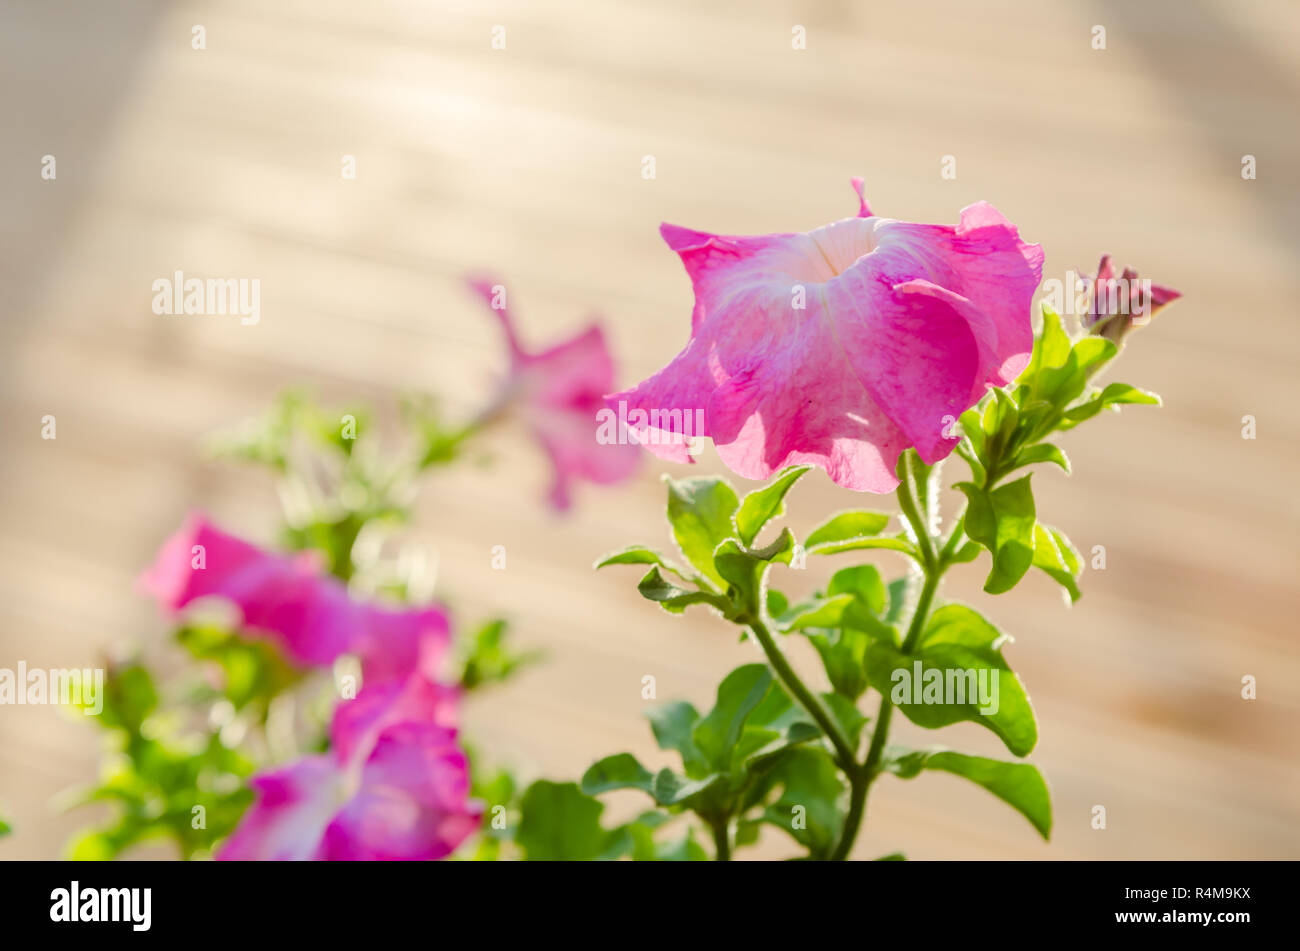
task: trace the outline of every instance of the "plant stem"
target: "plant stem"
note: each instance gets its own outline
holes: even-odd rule
[[[785,687],[813,718],[834,746],[842,768],[851,775],[856,769],[856,754],[852,743],[822,701],[806,687],[783,655],[767,625],[761,619],[755,618],[748,625],[761,646],[769,663]]]
[[[914,649],[925,627],[942,575],[947,567],[946,558],[936,555],[934,541],[913,497],[911,459],[905,463],[905,476],[897,491],[901,510],[913,528],[923,559],[922,568],[924,581],[901,650],[905,655]],[[892,717],[893,705],[888,694],[882,691],[878,712],[865,762],[862,766],[846,770],[850,783],[850,801],[841,836],[831,857],[833,861],[847,859],[865,814],[869,789],[879,773]],[[949,540],[950,544],[961,530],[958,524]],[[945,554],[950,546],[945,545]]]
[[[728,819],[716,820],[711,824],[715,848],[715,861],[729,861],[731,856],[728,825]]]

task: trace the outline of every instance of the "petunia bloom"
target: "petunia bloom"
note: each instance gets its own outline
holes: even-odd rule
[[[509,375],[495,404],[498,409],[514,404],[552,462],[554,477],[548,499],[556,509],[565,510],[572,504],[572,483],[580,479],[600,484],[614,484],[633,474],[640,461],[636,448],[626,443],[602,443],[597,440],[597,414],[604,409],[603,395],[614,387],[614,365],[601,329],[595,323],[573,337],[539,352],[529,352],[522,344],[506,301],[504,284],[489,278],[474,278],[467,281],[499,318],[506,337],[510,359]]]
[[[1099,335],[1118,343],[1132,329],[1143,324],[1163,307],[1182,296],[1181,292],[1166,286],[1139,279],[1138,274],[1134,269],[1126,267],[1119,278],[1115,278],[1110,255],[1102,255],[1095,278],[1088,280],[1093,293],[1089,312],[1083,316],[1083,322],[1092,334]]]
[[[456,742],[456,730],[450,721],[455,704],[454,691],[415,674],[404,683],[364,688],[356,699],[338,706],[331,725],[331,750],[325,754],[304,757],[285,767],[255,775],[250,782],[257,798],[216,855],[221,860],[430,860],[446,857],[478,827],[483,807],[469,798],[470,783],[467,758]]]
[[[199,598],[216,597],[232,603],[240,612],[242,629],[271,637],[297,664],[326,667],[343,653],[360,656],[366,684],[399,680],[416,671],[433,680],[451,639],[447,617],[438,607],[402,608],[353,600],[342,582],[324,573],[312,552],[289,556],[268,552],[219,529],[200,513],[192,513],[177,532],[164,543],[153,565],[143,573],[139,582],[168,612],[176,613]]]
[[[789,464],[806,463],[822,467],[837,484],[857,491],[888,492],[896,488],[895,465],[900,452],[913,445],[928,464],[945,457],[958,441],[950,436],[952,422],[990,387],[1010,383],[1028,363],[1033,341],[1029,303],[1042,275],[1042,248],[1024,243],[1011,223],[984,201],[963,209],[957,226],[916,224],[871,215],[860,182],[852,180],[860,200],[859,214],[807,232],[732,238],[664,224],[660,234],[681,259],[693,285],[695,299],[689,343],[668,366],[630,390],[607,397],[607,404],[626,416],[639,441],[662,458],[688,462],[688,443],[655,421],[700,418],[725,464],[744,478],[763,479]]]

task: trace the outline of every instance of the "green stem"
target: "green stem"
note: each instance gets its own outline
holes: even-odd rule
[[[813,718],[834,746],[842,768],[851,775],[856,769],[856,754],[852,743],[822,701],[805,686],[779,649],[771,632],[762,620],[755,618],[749,622],[749,627],[761,646],[769,663],[785,687]]]
[[[729,861],[731,856],[728,825],[726,818],[720,820],[716,820],[711,824],[715,848],[715,861]]]
[[[944,555],[936,555],[933,539],[916,505],[911,486],[912,478],[910,457],[906,463],[905,476],[898,489],[900,507],[914,530],[923,558],[922,566],[924,582],[901,649],[905,655],[914,649],[923,631],[936,595],[940,580],[946,568],[946,556],[961,531],[960,522],[944,547]],[[850,795],[849,808],[840,838],[832,855],[832,860],[843,860],[847,858],[865,815],[869,789],[879,773],[892,717],[893,705],[888,694],[882,691],[878,712],[865,762],[862,766],[846,771],[850,781]]]

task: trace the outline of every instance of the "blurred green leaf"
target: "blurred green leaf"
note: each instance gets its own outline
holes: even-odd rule
[[[1070,601],[1076,601],[1082,596],[1077,582],[1082,572],[1083,564],[1081,556],[1064,534],[1049,526],[1037,523],[1035,527],[1033,566],[1042,570],[1063,587]]]

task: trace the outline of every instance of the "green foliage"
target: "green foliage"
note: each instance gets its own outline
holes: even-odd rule
[[[461,663],[460,685],[467,691],[491,684],[504,682],[520,669],[541,660],[541,651],[516,651],[507,644],[508,624],[504,619],[494,619],[482,625],[473,633],[460,639]]]
[[[885,746],[893,708],[927,730],[970,721],[995,733],[1015,757],[1027,757],[1038,741],[1037,723],[1026,690],[1002,652],[1007,639],[992,622],[967,606],[937,601],[939,581],[948,569],[991,554],[984,589],[991,594],[1006,593],[1035,568],[1059,584],[1070,601],[1078,600],[1082,558],[1063,532],[1039,520],[1029,469],[1046,463],[1069,475],[1071,460],[1048,438],[1125,404],[1158,404],[1158,397],[1125,384],[1092,382],[1118,352],[1114,344],[1097,336],[1073,341],[1049,309],[1028,366],[1013,386],[995,390],[962,417],[957,456],[970,464],[970,478],[955,482],[966,504],[944,534],[939,509],[939,471],[909,449],[898,461],[903,532],[887,535],[890,514],[864,510],[841,511],[820,524],[800,543],[787,528],[762,548],[754,545],[769,521],[783,514],[787,496],[807,467],[790,467],[742,498],[722,479],[706,477],[668,482],[668,515],[686,570],[649,548],[634,547],[607,557],[596,565],[650,565],[638,588],[644,597],[675,613],[701,604],[761,643],[770,664],[741,666],[722,680],[713,709],[702,715],[684,701],[664,704],[649,715],[659,748],[680,758],[679,767],[649,768],[627,752],[606,757],[588,769],[581,790],[592,796],[623,789],[638,790],[669,813],[689,812],[713,835],[718,858],[756,841],[763,826],[783,828],[812,858],[845,858],[863,814],[866,791],[881,774],[910,780],[926,772],[945,772],[965,778],[1015,807],[1045,839],[1051,832],[1049,788],[1035,766],[939,750],[911,751]],[[913,575],[886,582],[875,564],[854,564],[835,573],[824,588],[794,599],[767,586],[772,564],[790,564],[799,555],[876,551],[900,553],[913,564]],[[776,644],[791,634],[806,638],[818,655],[831,692],[809,691]],[[880,712],[864,758],[859,757],[868,720],[858,706],[872,689],[880,695]]]
[[[222,729],[185,729],[158,712],[158,693],[148,669],[138,663],[109,666],[105,681],[103,710],[95,721],[108,731],[111,751],[98,784],[70,796],[70,806],[108,802],[114,812],[104,824],[81,832],[67,847],[70,859],[109,860],[138,844],[159,840],[171,843],[185,859],[209,855],[215,843],[231,832],[253,797],[245,782],[253,770],[254,763],[227,743]]]

